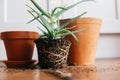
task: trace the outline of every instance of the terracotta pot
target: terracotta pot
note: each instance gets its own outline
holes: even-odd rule
[[[59,38],[61,39],[50,40],[46,38],[42,38],[35,40],[35,42],[37,47],[38,53],[38,57],[39,63],[34,67],[36,68],[40,68],[38,67],[45,69],[51,68],[54,69],[62,68],[66,66],[67,64],[67,60],[69,49],[71,44],[70,41],[63,39]]]
[[[68,64],[73,65],[91,65],[92,63],[92,66],[95,62],[96,51],[99,35],[100,29],[102,20],[101,19],[86,17],[84,18],[80,18],[76,20],[67,26],[68,27],[77,25],[76,26],[76,27],[72,29],[71,30],[71,31],[74,30],[82,28],[88,28],[90,29],[77,33],[76,34],[76,35],[80,41],[80,43],[77,43],[73,37],[71,36],[67,36],[66,38],[70,40],[72,44],[70,50],[68,58]],[[62,20],[61,23],[63,23],[67,21],[68,20],[70,19],[65,19],[67,20]]]
[[[34,40],[38,38],[38,34],[37,32],[25,31],[5,31],[7,32],[2,32],[1,34],[1,38],[4,42],[5,47],[7,55],[8,62],[9,61],[31,61],[32,59],[34,47]]]
[[[31,60],[27,61],[10,61],[4,60],[6,61],[2,61],[6,64],[7,68],[20,68],[18,69],[23,68],[21,69],[25,68],[23,69],[31,68],[31,66],[33,66],[35,64],[36,60],[33,60],[29,61]]]

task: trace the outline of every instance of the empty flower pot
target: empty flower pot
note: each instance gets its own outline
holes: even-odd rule
[[[32,59],[34,47],[34,40],[38,38],[38,34],[37,32],[27,31],[5,31],[7,32],[2,32],[1,35],[1,39],[3,40],[5,47],[7,55],[8,62],[9,61],[31,61]]]
[[[75,30],[82,28],[88,28],[88,29],[81,32],[79,32],[75,34],[78,38],[80,41],[80,43],[77,43],[74,38],[70,35],[71,36],[64,37],[70,40],[72,44],[71,45],[68,58],[68,64],[73,65],[79,66],[80,65],[94,65],[95,61],[96,52],[98,40],[99,38],[99,34],[102,21],[101,19],[94,18],[88,17],[84,17],[86,18],[80,18],[71,23],[72,24],[67,25],[67,27],[76,26],[75,28],[71,29],[72,30],[70,31]],[[70,19],[65,19],[67,20],[61,20],[61,23],[63,23],[67,21],[68,20]]]

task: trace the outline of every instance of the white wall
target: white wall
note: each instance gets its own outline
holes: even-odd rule
[[[98,58],[107,58],[120,57],[120,34],[101,34],[99,39],[97,51],[96,56]]]

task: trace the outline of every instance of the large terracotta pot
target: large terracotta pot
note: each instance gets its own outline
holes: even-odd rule
[[[38,38],[38,34],[37,32],[27,31],[5,31],[7,32],[2,32],[1,34],[1,38],[4,42],[5,47],[7,55],[8,62],[9,61],[28,61],[32,60],[33,53],[34,47],[34,40]]]
[[[70,40],[72,44],[70,50],[68,58],[68,64],[73,65],[91,65],[92,63],[92,66],[95,62],[95,59],[97,46],[99,35],[101,24],[102,20],[101,22],[101,19],[87,17],[83,18],[80,18],[76,20],[67,26],[68,27],[76,25],[76,27],[70,30],[74,30],[82,28],[87,28],[89,29],[78,33],[76,33],[76,35],[80,41],[80,43],[77,43],[73,37],[71,36],[67,36],[66,38]],[[63,23],[67,21],[68,20],[70,19],[65,19],[67,20],[62,20],[61,23]]]

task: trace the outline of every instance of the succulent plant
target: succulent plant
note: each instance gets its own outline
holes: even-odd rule
[[[77,37],[76,37],[75,33],[85,30],[86,30],[86,28],[78,29],[80,30],[70,31],[71,28],[74,28],[74,26],[69,28],[64,27],[66,26],[78,18],[82,16],[87,13],[86,11],[81,14],[77,16],[72,18],[63,24],[60,24],[60,16],[65,12],[79,4],[83,2],[90,1],[95,1],[93,0],[83,0],[79,1],[76,3],[69,6],[63,7],[56,7],[50,12],[45,11],[37,2],[34,1],[36,0],[30,0],[37,9],[37,10],[34,9],[28,5],[25,6],[28,6],[30,10],[27,10],[34,18],[27,23],[29,23],[35,20],[37,20],[41,25],[42,23],[42,26],[47,30],[43,30],[43,29],[39,27],[39,30],[44,34],[40,37],[44,37],[50,39],[55,39],[62,38],[68,35],[72,35],[78,43],[79,41]]]

